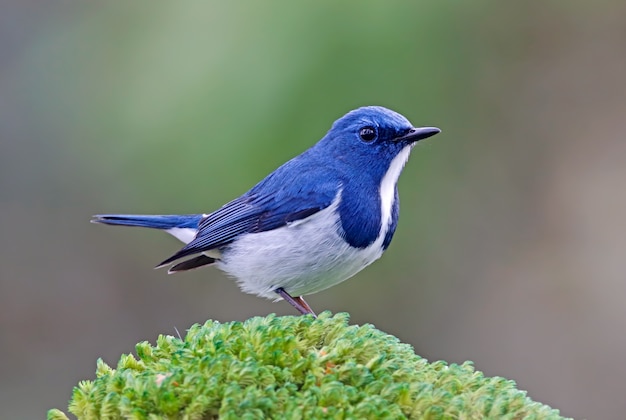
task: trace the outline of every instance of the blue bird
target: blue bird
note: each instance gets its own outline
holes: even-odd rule
[[[169,274],[213,264],[234,278],[244,292],[275,300],[285,299],[301,313],[317,316],[302,297],[333,286],[351,277],[379,258],[390,244],[397,225],[399,210],[397,180],[416,142],[441,132],[437,127],[415,128],[404,116],[383,107],[369,106],[351,111],[335,122],[325,136],[314,146],[281,166],[247,192],[210,214],[170,215],[129,215],[107,214],[94,216],[92,222],[113,225],[147,227],[166,231],[186,244],[182,249],[156,267],[170,266]]]

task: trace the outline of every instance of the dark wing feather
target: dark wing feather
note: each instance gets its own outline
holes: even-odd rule
[[[215,261],[215,259],[202,254],[195,257],[177,264],[171,267],[168,271],[168,273],[172,273],[181,271],[185,271],[201,267],[202,266],[213,264]]]

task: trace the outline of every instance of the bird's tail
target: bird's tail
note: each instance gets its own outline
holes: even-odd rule
[[[164,230],[177,229],[197,229],[199,223],[203,216],[202,214],[180,215],[134,215],[112,214],[106,214],[93,216],[91,222],[110,225],[131,226],[151,228]]]
[[[141,227],[163,230],[175,237],[186,244],[192,241],[195,237],[197,233],[199,223],[205,215],[200,214],[178,215],[136,215],[107,214],[103,215],[94,215],[90,222],[111,225]],[[215,263],[215,258],[201,255],[178,264],[171,268],[168,272],[184,271]],[[161,264],[155,268],[160,268],[164,264]]]

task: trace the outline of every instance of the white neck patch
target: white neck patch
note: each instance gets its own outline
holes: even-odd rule
[[[384,237],[386,234],[391,222],[391,212],[394,200],[396,185],[403,168],[407,161],[413,146],[409,145],[404,147],[392,161],[388,169],[381,182],[380,188],[381,210],[381,230],[378,237]]]

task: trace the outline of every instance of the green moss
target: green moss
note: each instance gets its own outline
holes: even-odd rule
[[[155,347],[144,341],[136,346],[137,358],[123,354],[115,370],[98,360],[95,381],[81,381],[73,392],[68,410],[81,419],[155,419],[159,418],[184,419],[250,419],[273,418],[296,419],[337,418],[378,419],[387,418],[436,419],[524,418],[535,419],[559,419],[558,411],[529,399],[524,392],[516,389],[513,381],[497,377],[490,378],[475,370],[469,362],[459,365],[440,362],[429,363],[414,353],[412,347],[370,325],[348,326],[348,315],[324,312],[316,321],[310,316],[258,317],[242,322],[220,323],[212,321],[192,326],[183,340],[170,336],[160,336]],[[49,410],[48,419],[68,419],[60,410]]]

